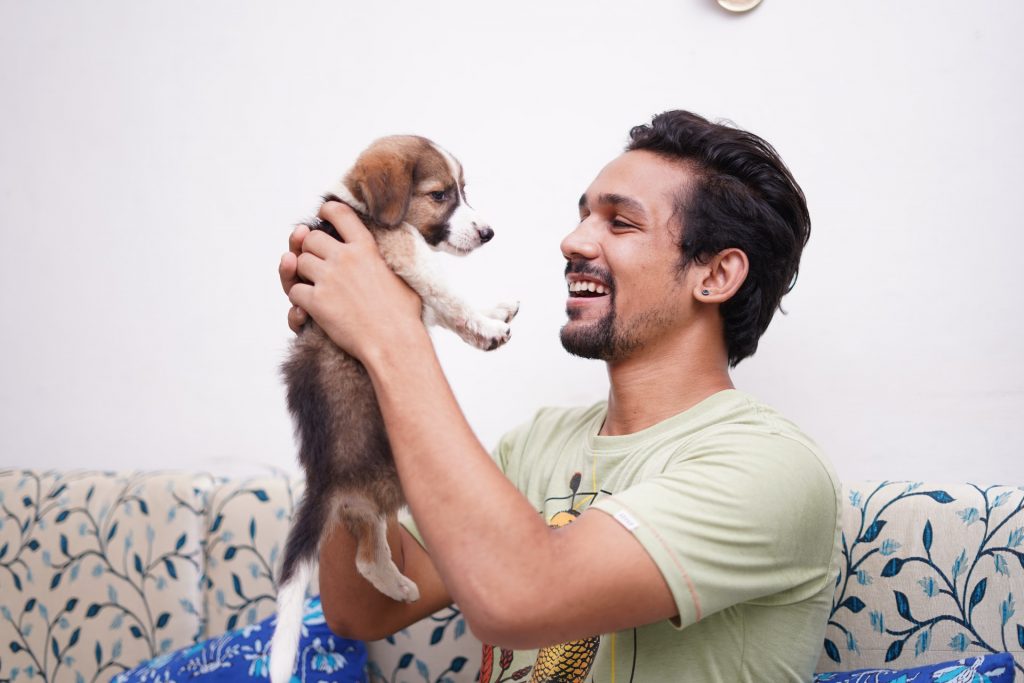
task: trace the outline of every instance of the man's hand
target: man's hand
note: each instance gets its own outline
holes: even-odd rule
[[[385,263],[372,236],[351,208],[338,202],[327,202],[321,206],[319,217],[333,224],[343,241],[339,242],[325,233],[299,226],[289,238],[289,252],[283,256],[279,269],[282,285],[294,307],[288,314],[289,327],[298,331],[309,314],[335,343],[361,361],[409,331],[422,328],[420,299]]]
[[[293,285],[299,282],[297,271],[297,260],[302,251],[302,243],[311,230],[305,225],[298,225],[293,231],[289,238],[289,251],[282,256],[279,266],[279,275],[284,293],[288,295]],[[300,307],[292,305],[289,310],[287,319],[289,327],[294,333],[299,334],[309,315]]]

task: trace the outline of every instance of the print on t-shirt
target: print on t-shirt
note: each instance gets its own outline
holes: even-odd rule
[[[479,683],[504,683],[508,681],[519,681],[532,672],[529,683],[583,683],[592,668],[600,643],[600,635],[543,648],[539,651],[534,664],[511,671],[514,651],[501,648],[499,657],[497,677],[493,682],[495,647],[484,644]],[[548,498],[543,502],[567,501],[567,507],[559,510],[547,520],[550,527],[562,527],[572,522],[601,494],[611,495],[611,492],[598,488],[595,481],[593,491],[579,492],[583,474],[575,472],[569,482],[570,494]]]

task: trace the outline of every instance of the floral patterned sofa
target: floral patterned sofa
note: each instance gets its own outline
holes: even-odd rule
[[[274,571],[302,483],[280,472],[242,479],[191,473],[49,472],[0,469],[0,681],[104,681],[143,661],[221,633],[256,623],[274,611]],[[819,665],[821,672],[875,667],[901,668],[998,651],[1014,653],[1019,675],[1024,669],[1024,487],[894,482],[856,482],[845,487],[843,559]],[[369,644],[368,681],[447,683],[476,681],[482,666],[489,683],[526,679],[529,670],[509,671],[509,658],[500,651],[482,651],[455,607],[442,611],[387,640]],[[202,666],[216,666],[215,653]]]

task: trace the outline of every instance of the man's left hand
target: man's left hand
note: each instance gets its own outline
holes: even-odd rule
[[[297,240],[294,232],[291,242],[301,242],[301,252],[297,255],[296,274],[300,280],[286,283],[283,270],[288,254],[282,260],[282,280],[292,304],[310,315],[338,346],[363,361],[403,334],[403,330],[422,329],[420,298],[385,263],[370,232],[351,208],[339,202],[327,202],[322,205],[318,215],[335,227],[342,240],[338,241],[322,231],[310,231]]]

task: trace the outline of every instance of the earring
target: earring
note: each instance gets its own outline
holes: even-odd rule
[[[706,296],[710,295],[710,290],[706,289],[702,289],[700,293],[704,296]]]

